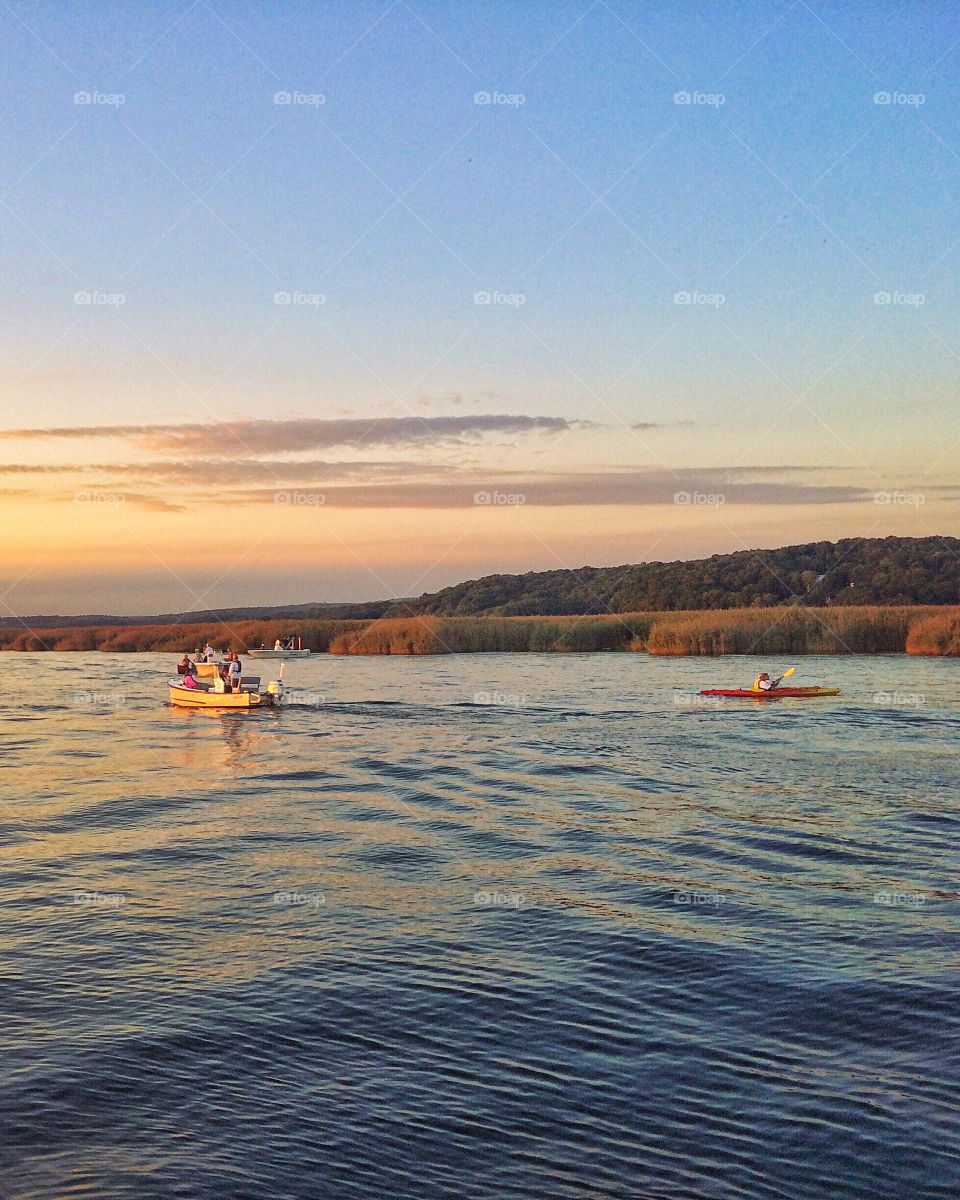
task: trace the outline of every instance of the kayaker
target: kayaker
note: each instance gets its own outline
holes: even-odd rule
[[[782,681],[785,676],[781,676],[774,680],[771,679],[768,673],[762,671],[756,678],[752,686],[752,690],[757,691],[771,691],[776,689]]]

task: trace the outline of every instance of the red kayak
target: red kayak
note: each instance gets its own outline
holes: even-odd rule
[[[763,700],[782,698],[809,698],[839,695],[841,690],[813,686],[809,687],[780,687],[766,691],[750,689],[713,689],[701,690],[699,694],[703,696],[708,696],[732,698],[745,698]]]

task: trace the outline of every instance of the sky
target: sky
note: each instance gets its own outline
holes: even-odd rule
[[[960,261],[960,12],[953,3],[630,3],[623,0],[506,2],[67,3],[15,0],[0,7],[5,102],[0,113],[0,614],[140,613],[415,595],[483,574],[684,558],[848,536],[960,534],[959,269]]]

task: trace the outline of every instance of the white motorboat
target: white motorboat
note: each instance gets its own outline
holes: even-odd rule
[[[302,637],[289,636],[282,641],[278,638],[273,649],[263,646],[256,648],[247,648],[248,655],[260,659],[295,659],[308,657],[311,651],[302,647]]]

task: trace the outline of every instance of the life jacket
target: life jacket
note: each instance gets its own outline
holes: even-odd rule
[[[191,674],[185,674],[183,678],[182,687],[189,689],[197,689],[198,685],[193,675]]]

